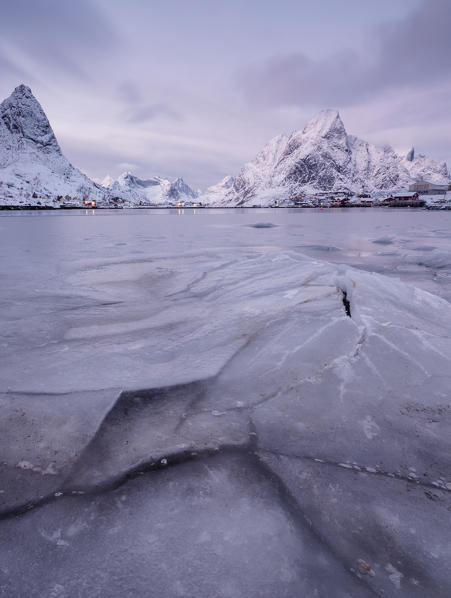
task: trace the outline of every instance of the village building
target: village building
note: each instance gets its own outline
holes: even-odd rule
[[[425,181],[417,181],[409,186],[409,191],[417,193],[423,195],[435,195],[445,193],[449,190],[451,190],[451,183],[445,184],[436,184],[431,182]]]
[[[419,194],[416,192],[401,192],[393,194],[389,197],[382,200],[381,203],[383,205],[387,205],[391,207],[420,207],[424,206],[426,202],[419,198]]]

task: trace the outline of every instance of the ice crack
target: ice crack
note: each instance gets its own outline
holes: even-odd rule
[[[347,293],[345,290],[341,289],[342,295],[342,300],[347,316],[352,317],[351,313],[351,309],[350,302],[347,297]]]

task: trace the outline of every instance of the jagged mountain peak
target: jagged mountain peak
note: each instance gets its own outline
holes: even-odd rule
[[[189,187],[181,177],[177,177],[171,184],[171,188],[174,192],[178,192],[185,193],[186,191],[190,192],[192,191],[190,187]]]
[[[108,173],[101,182],[101,184],[103,187],[110,188],[114,183],[115,182],[113,178]]]
[[[189,197],[193,199],[197,197],[198,194],[186,184],[184,180],[180,177],[179,177],[173,181],[168,192],[168,196],[175,199],[179,199],[181,196],[185,196]]]
[[[124,182],[133,183],[141,180],[130,171],[123,171],[119,176],[117,180],[117,181],[121,183]]]
[[[412,147],[407,154],[405,159],[409,162],[413,162],[415,158],[415,151],[414,147]]]
[[[329,109],[319,111],[310,121],[303,130],[303,135],[313,138],[325,138],[329,139],[335,137],[341,137],[346,136],[346,131],[338,111]]]
[[[30,87],[24,84],[19,84],[21,85],[16,86],[8,98],[5,99],[4,102],[18,103],[25,100],[35,104],[38,108],[42,109],[40,104],[34,95]]]
[[[15,88],[11,95],[0,104],[0,135],[1,145],[8,150],[14,152],[30,150],[47,153],[56,153],[61,155],[61,151],[52,128],[40,104],[28,86],[22,84]]]
[[[383,190],[392,191],[408,187],[412,182],[422,179],[442,184],[448,183],[450,179],[446,164],[414,153],[413,147],[406,157],[399,156],[390,145],[379,147],[348,134],[337,110],[322,110],[313,117],[302,131],[296,131],[287,138],[281,134],[267,143],[254,159],[243,167],[230,189],[220,184],[208,189],[205,195],[224,205],[270,205],[276,201],[289,202],[297,197],[322,192],[365,193]]]
[[[145,188],[165,184],[169,185],[171,183],[167,180],[157,176],[146,179],[141,178],[129,171],[125,171],[119,176],[117,180],[120,186],[124,186],[132,188]]]
[[[304,128],[305,129],[295,131],[290,135],[283,150],[283,156],[286,157],[297,153],[299,148],[318,148],[319,146],[332,149],[337,148],[346,154],[348,146],[348,136],[345,127],[337,110],[326,109],[328,110],[322,110],[315,114]],[[284,136],[279,136],[282,141]]]
[[[25,96],[34,98],[36,102],[37,102],[36,98],[34,96],[30,87],[22,83],[15,88],[12,93],[11,96]]]
[[[0,204],[13,205],[60,205],[61,198],[68,200],[90,199],[100,203],[106,200],[108,195],[107,191],[94,183],[88,177],[72,166],[62,153],[52,128],[42,107],[28,86],[21,84],[14,89],[10,96],[0,103]]]
[[[176,201],[185,201],[193,199],[197,197],[198,193],[191,188],[180,176],[173,181],[157,176],[144,179],[137,176],[131,172],[128,171],[121,174],[116,180],[109,178],[105,178],[104,181],[108,182],[108,188],[125,200],[137,205],[158,204],[172,203]]]
[[[132,180],[137,179],[137,177],[133,175],[131,171],[123,171],[119,176],[117,180],[120,181]]]
[[[218,184],[225,188],[229,188],[233,185],[234,181],[235,180],[233,176],[229,175],[226,175]]]

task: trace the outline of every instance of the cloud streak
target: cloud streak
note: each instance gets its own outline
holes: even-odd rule
[[[27,56],[30,64],[28,73],[31,78],[36,65],[44,66],[54,72],[67,73],[88,80],[89,62],[112,48],[117,41],[117,36],[106,15],[93,1],[81,0],[74,2],[67,2],[59,0],[14,0],[14,2],[6,2],[1,14],[0,25],[0,35],[3,42],[0,46],[0,57],[14,64],[14,56]],[[28,70],[22,66],[16,65],[17,70],[23,72]]]
[[[164,118],[177,121],[181,121],[182,119],[181,115],[168,104],[160,103],[156,103],[154,104],[138,106],[129,113],[127,117],[127,121],[133,123],[142,123],[151,121],[160,118]]]
[[[256,0],[213,3],[209,0],[174,1],[155,0],[0,0],[0,99],[8,96],[19,83],[29,84],[45,110],[66,156],[90,176],[101,179],[108,173],[118,176],[121,162],[135,164],[138,176],[183,176],[191,185],[206,187],[228,174],[235,174],[272,136],[302,128],[314,112],[322,108],[339,108],[349,132],[378,143],[390,143],[403,152],[411,144],[434,157],[451,160],[449,110],[451,96],[449,0],[380,0],[376,2],[321,0],[314,2],[294,0]]]
[[[297,52],[273,56],[267,61],[249,66],[238,74],[238,86],[250,102],[268,106],[307,105],[315,104],[340,106],[353,105],[371,98],[375,94],[402,87],[420,87],[442,80],[451,75],[451,13],[449,0],[436,0],[432,2],[423,0],[416,10],[404,19],[375,28],[367,40],[366,51],[358,51],[354,49],[343,49],[322,59],[315,59],[303,52]]]

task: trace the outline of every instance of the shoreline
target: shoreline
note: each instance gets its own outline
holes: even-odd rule
[[[83,210],[87,211],[102,210],[192,210],[229,210],[244,209],[248,210],[275,209],[296,209],[300,210],[311,209],[323,210],[350,209],[380,209],[407,208],[437,211],[451,211],[451,206],[438,206],[416,205],[409,204],[405,205],[397,203],[396,205],[365,205],[361,204],[338,206],[298,206],[294,205],[290,206],[190,206],[127,206],[123,207],[111,206],[96,206],[87,208],[80,206],[46,206],[24,205],[0,205],[0,211],[62,211]]]

